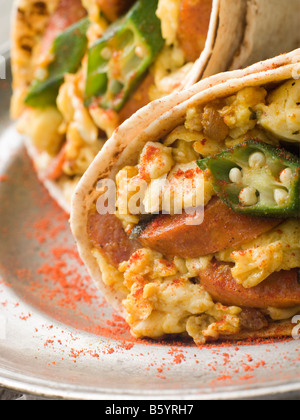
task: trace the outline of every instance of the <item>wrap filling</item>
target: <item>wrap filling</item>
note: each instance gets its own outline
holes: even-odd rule
[[[107,286],[124,294],[123,304],[127,321],[134,336],[157,338],[170,334],[188,334],[198,345],[213,340],[258,334],[269,327],[290,319],[300,311],[300,226],[299,222],[300,166],[299,154],[300,130],[300,80],[289,80],[273,85],[244,87],[235,94],[201,105],[192,105],[187,109],[184,121],[158,141],[147,141],[137,153],[135,164],[121,166],[115,178],[116,190],[115,208],[105,214],[106,190],[98,184],[97,199],[89,214],[87,227],[95,258],[103,274],[103,280]]]

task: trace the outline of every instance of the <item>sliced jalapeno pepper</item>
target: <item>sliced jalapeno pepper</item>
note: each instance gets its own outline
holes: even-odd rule
[[[199,161],[198,166],[203,170],[209,169],[214,177],[214,188],[218,196],[235,212],[264,217],[295,218],[300,218],[300,159],[283,149],[276,148],[256,140],[249,140],[233,148],[212,157]]]
[[[88,106],[94,102],[104,109],[112,109],[116,111],[120,111],[131,94],[140,82],[154,60],[163,47],[164,43],[161,31],[161,23],[156,14],[158,4],[158,0],[138,0],[135,4],[125,16],[112,24],[103,37],[94,44],[89,51],[88,68],[85,96],[85,104]]]
[[[87,48],[88,41],[86,35],[86,33],[90,23],[88,18],[85,18],[70,27],[65,31],[56,37],[53,44],[52,51],[54,59],[50,64],[48,68],[48,77],[44,80],[35,80],[32,85],[26,98],[25,99],[25,103],[29,106],[36,108],[43,108],[49,106],[55,106],[60,86],[61,86],[64,81],[65,74],[70,73],[75,73],[79,68]]]

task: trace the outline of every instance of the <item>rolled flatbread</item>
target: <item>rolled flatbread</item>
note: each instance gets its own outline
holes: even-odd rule
[[[295,327],[293,322],[300,309],[299,269],[300,265],[299,218],[300,161],[298,154],[300,138],[300,49],[254,65],[248,68],[214,76],[201,81],[183,94],[179,92],[150,104],[138,112],[116,130],[82,178],[73,196],[71,218],[71,226],[81,257],[93,279],[108,301],[126,319],[134,336],[156,338],[176,334],[189,334],[198,345],[211,340],[287,336],[291,336]],[[169,102],[169,110],[152,122],[150,116],[157,106],[165,108]],[[182,95],[190,98],[181,102]]]
[[[199,80],[224,71],[238,69],[267,58],[293,50],[299,45],[298,16],[300,0],[291,0],[288,7],[280,0],[156,0],[146,1],[147,7],[158,6],[151,18],[160,20],[162,42],[161,48],[143,70],[142,76],[121,108],[116,111],[106,104],[100,104],[98,95],[88,106],[85,98],[88,67],[92,59],[87,57],[92,48],[110,35],[120,25],[118,19],[137,5],[138,1],[128,0],[117,1],[113,0],[51,0],[39,2],[31,0],[16,0],[12,28],[12,48],[13,94],[11,110],[12,117],[18,120],[18,128],[25,136],[27,149],[34,163],[38,175],[51,194],[65,210],[69,213],[71,196],[80,178],[116,128],[124,121],[149,102],[189,87]],[[159,102],[148,116],[147,124],[159,118],[166,110]],[[111,59],[119,54],[113,54],[110,43],[108,48],[104,48],[103,56],[112,67],[111,74],[115,76],[116,70]],[[87,37],[86,49],[74,56],[71,52],[80,50],[75,37],[80,32],[79,41]],[[111,90],[118,95],[122,85],[117,75]],[[143,48],[137,44],[135,60],[143,58]],[[184,90],[179,101],[187,100],[192,91]],[[78,23],[89,17],[89,24],[83,27]],[[151,36],[145,44],[154,48],[156,41],[151,44]],[[46,83],[49,79],[54,86],[52,91]],[[62,45],[74,47],[60,49]]]

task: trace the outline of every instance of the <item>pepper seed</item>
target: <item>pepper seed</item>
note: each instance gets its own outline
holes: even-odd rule
[[[277,204],[278,205],[280,206],[285,204],[289,195],[289,194],[286,190],[280,189],[275,189],[274,194],[274,198]]]
[[[266,158],[264,154],[260,152],[256,152],[252,154],[249,159],[249,164],[250,168],[255,169],[264,167],[266,163]]]
[[[241,203],[246,206],[252,206],[258,203],[258,194],[257,190],[253,187],[245,187],[240,193],[239,198]]]
[[[232,168],[229,174],[229,177],[230,181],[234,183],[241,184],[243,178],[241,170],[237,168]]]
[[[281,183],[285,184],[285,185],[290,183],[293,177],[293,173],[291,169],[289,168],[287,168],[281,172],[280,175],[280,179]]]

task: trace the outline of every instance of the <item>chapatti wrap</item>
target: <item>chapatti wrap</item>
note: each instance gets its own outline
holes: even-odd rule
[[[149,102],[192,85],[202,78],[230,69],[235,69],[296,48],[299,43],[298,18],[299,0],[290,0],[288,8],[281,0],[105,0],[50,0],[38,2],[31,0],[17,0],[15,6],[12,35],[12,60],[13,82],[12,117],[18,120],[18,129],[26,136],[26,145],[40,178],[60,204],[69,212],[71,196],[77,183],[106,141],[120,124]],[[148,124],[167,110],[158,107],[149,117]],[[188,99],[184,92],[181,101]]]
[[[199,345],[211,340],[291,336],[295,330],[296,317],[300,310],[300,285],[299,278],[300,256],[299,225],[300,209],[300,166],[299,153],[300,129],[300,49],[254,65],[246,69],[218,75],[201,81],[184,94],[191,97],[181,103],[182,91],[159,100],[139,111],[116,130],[80,181],[72,200],[71,226],[82,259],[95,282],[106,298],[126,320],[134,336],[158,339],[170,335],[188,335]],[[153,122],[149,116],[156,107],[165,108],[169,102],[169,109]]]

